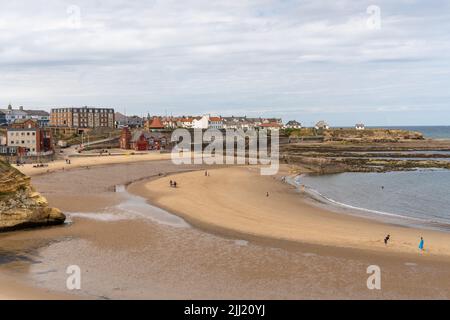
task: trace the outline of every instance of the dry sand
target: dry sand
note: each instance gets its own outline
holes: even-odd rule
[[[107,156],[109,155],[99,156],[86,156],[70,157],[71,165],[67,164],[65,160],[58,160],[48,163],[48,167],[34,168],[32,164],[27,164],[19,166],[12,165],[26,175],[31,176],[48,173],[61,170],[68,170],[81,167],[89,167],[116,164],[130,163],[160,160],[166,160],[171,158],[171,153],[148,152],[150,153],[142,153],[123,155]]]
[[[148,182],[143,186],[131,190],[147,198],[150,202],[171,212],[175,212],[193,224],[205,228],[227,233],[234,232],[272,239],[331,246],[376,250],[386,253],[407,253],[415,255],[450,258],[450,234],[441,232],[396,226],[367,219],[334,212],[313,205],[310,201],[306,201],[307,195],[300,194],[294,187],[281,182],[279,178],[265,176],[261,176],[258,169],[253,167],[235,167],[208,171],[211,175],[206,177],[203,172],[195,172],[185,173]],[[425,238],[426,250],[422,253],[417,249],[421,235]],[[179,188],[168,187],[170,179],[177,180]],[[392,235],[387,247],[384,243],[383,239],[388,234]]]

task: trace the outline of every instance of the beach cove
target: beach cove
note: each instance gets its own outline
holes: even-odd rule
[[[278,177],[261,176],[257,167],[235,167],[223,169],[211,170],[206,178],[202,171],[179,174],[174,177],[181,186],[175,190],[164,188],[169,178],[160,179],[133,185],[131,191],[149,199],[150,202],[169,211],[174,212],[193,224],[206,229],[216,230],[225,234],[235,232],[266,238],[304,243],[379,251],[390,254],[421,254],[429,256],[450,258],[450,234],[441,232],[396,226],[359,217],[333,212],[315,205],[307,194],[303,194],[292,186],[281,182],[282,176],[289,174],[287,166],[283,168]],[[417,247],[420,236],[424,236],[431,244],[424,253],[419,253]],[[391,240],[386,248],[383,239],[387,234],[391,234]]]
[[[167,160],[148,161],[108,164],[64,170],[60,168],[50,173],[41,172],[32,178],[33,184],[50,202],[69,216],[70,223],[65,226],[0,234],[1,249],[9,248],[14,259],[2,262],[1,272],[21,285],[37,291],[31,298],[45,298],[44,294],[69,295],[79,298],[110,299],[134,298],[139,299],[329,299],[336,298],[351,299],[450,298],[449,234],[394,226],[330,211],[317,207],[293,187],[282,182],[280,177],[289,174],[290,168],[285,166],[279,177],[260,177],[258,167],[234,167],[214,170],[206,167],[176,166]],[[69,293],[65,287],[66,267],[73,264],[79,265],[83,273],[82,291]],[[368,265],[379,265],[382,271],[382,290],[368,290],[366,285]],[[162,208],[167,215],[175,214],[187,221],[186,225],[165,223],[158,208]],[[420,234],[426,238],[425,254],[417,253],[417,238]],[[383,238],[389,232],[393,238],[388,247],[384,247]],[[128,186],[128,192],[115,192],[118,185]],[[177,180],[178,188],[170,188],[169,179]],[[8,296],[10,286],[6,285],[4,295]],[[206,168],[211,175],[203,175]]]

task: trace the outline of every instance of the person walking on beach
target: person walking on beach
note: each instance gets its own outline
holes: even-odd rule
[[[170,180],[170,187],[173,187],[173,182],[174,181]]]
[[[267,192],[266,195],[266,197],[269,197],[269,192]]]
[[[175,180],[173,183],[173,187],[176,188],[177,187],[177,183]]]
[[[387,245],[390,238],[390,234],[389,234],[385,237],[384,241],[385,245]]]
[[[205,176],[208,176],[208,171],[206,170],[205,172]]]
[[[419,244],[419,248],[422,252],[424,249],[424,240],[422,236]]]

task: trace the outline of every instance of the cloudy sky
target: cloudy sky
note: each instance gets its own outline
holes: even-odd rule
[[[368,125],[450,125],[450,0],[386,0],[375,1],[323,0],[104,0],[42,1],[0,0],[0,108],[10,103],[37,109],[58,106],[112,106],[118,111],[130,114],[205,114],[263,116],[281,117],[285,120],[296,119],[307,125],[324,118],[333,125],[342,126],[362,121]]]

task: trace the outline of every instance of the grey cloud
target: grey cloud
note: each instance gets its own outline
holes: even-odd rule
[[[222,114],[236,114],[241,112],[283,115],[301,120],[305,113],[315,115],[329,115],[331,121],[344,105],[346,112],[370,116],[370,112],[399,110],[398,106],[406,106],[402,111],[415,109],[418,101],[425,106],[448,100],[448,73],[443,72],[449,65],[449,38],[450,31],[449,6],[447,1],[433,1],[433,7],[422,1],[378,1],[382,15],[382,30],[368,30],[366,8],[373,2],[342,0],[337,1],[289,0],[212,1],[202,0],[178,1],[121,1],[0,1],[0,106],[12,102],[31,106],[72,105],[109,105],[140,114],[144,112],[161,113],[167,109],[180,114],[218,111]],[[72,29],[67,8],[76,4],[81,10],[81,28]],[[441,115],[437,121],[450,114],[450,108],[440,107]]]

